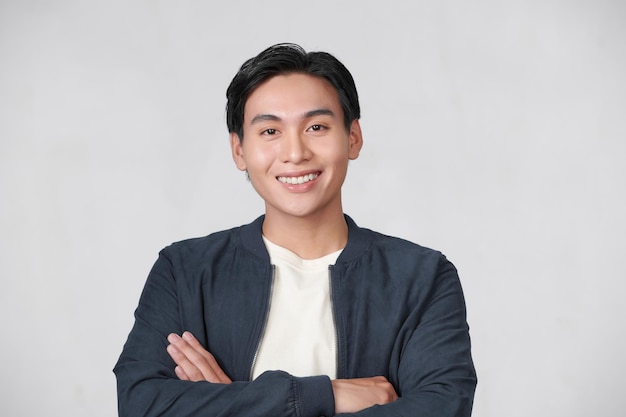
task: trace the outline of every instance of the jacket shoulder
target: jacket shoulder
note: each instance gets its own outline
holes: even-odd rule
[[[377,246],[394,251],[413,253],[414,255],[440,257],[444,255],[439,251],[408,240],[403,238],[383,234],[375,231],[371,231],[374,237],[374,241]]]
[[[209,252],[216,250],[224,249],[239,239],[237,231],[241,228],[239,227],[229,229],[215,232],[205,236],[186,239],[172,243],[161,250],[161,253],[167,256],[202,256]]]
[[[264,247],[262,243],[261,228],[263,218],[261,216],[252,223],[212,233],[203,237],[192,238],[175,242],[161,250],[160,255],[174,260],[176,259],[187,262],[200,262],[213,259],[214,261],[218,257],[222,257],[227,254],[233,254],[240,249],[244,249],[249,253],[256,254],[262,258],[258,253],[262,254]]]
[[[434,260],[446,259],[442,252],[416,243],[403,238],[389,235],[366,228],[358,227],[358,233],[360,240],[368,243],[362,249],[366,252],[378,252],[387,256],[406,258],[430,258]]]

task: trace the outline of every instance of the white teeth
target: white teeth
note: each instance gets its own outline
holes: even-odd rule
[[[310,181],[316,178],[317,178],[318,174],[316,173],[313,173],[302,176],[296,177],[277,177],[278,180],[283,183],[290,184],[302,184]]]

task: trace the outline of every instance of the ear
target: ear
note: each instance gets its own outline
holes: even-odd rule
[[[348,156],[350,160],[354,160],[358,158],[361,149],[363,145],[362,133],[358,119],[352,121],[349,134],[349,152]]]
[[[232,156],[235,163],[238,169],[244,172],[247,168],[244,157],[243,152],[242,142],[237,133],[230,133],[230,141]]]

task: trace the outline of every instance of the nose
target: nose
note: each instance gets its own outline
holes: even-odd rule
[[[280,156],[281,162],[290,162],[296,164],[309,160],[312,154],[304,136],[297,132],[291,132],[291,133],[284,135],[281,142]]]

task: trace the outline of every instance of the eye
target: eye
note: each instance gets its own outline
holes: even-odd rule
[[[326,127],[320,124],[315,124],[311,126],[310,126],[308,130],[315,132],[318,132],[323,130],[327,128]]]
[[[264,130],[260,133],[263,135],[272,136],[270,135],[274,135],[278,132],[276,130],[272,128],[269,128]]]

